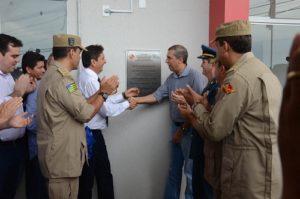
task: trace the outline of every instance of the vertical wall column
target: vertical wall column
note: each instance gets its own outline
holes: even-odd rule
[[[210,15],[209,20],[209,41],[210,41],[215,38],[215,31],[218,25],[222,23],[231,21],[239,19],[248,19],[249,15],[249,1],[251,0],[210,0],[209,15]]]

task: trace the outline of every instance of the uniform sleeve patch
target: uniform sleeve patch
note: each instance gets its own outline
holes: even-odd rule
[[[75,92],[78,88],[75,82],[68,84],[66,87],[69,93],[71,93]]]
[[[222,86],[222,91],[226,94],[230,94],[236,91],[234,90],[233,86],[229,83],[227,83]]]

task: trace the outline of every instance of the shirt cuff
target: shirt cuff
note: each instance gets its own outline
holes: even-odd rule
[[[114,103],[118,103],[124,101],[124,99],[122,93],[116,93],[118,94],[110,95],[107,100],[113,102]]]
[[[130,105],[128,101],[127,100],[123,102],[122,101],[123,107],[125,107],[126,109],[129,108]]]

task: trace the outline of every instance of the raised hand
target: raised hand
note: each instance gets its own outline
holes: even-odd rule
[[[14,97],[16,96],[21,97],[26,93],[33,91],[35,87],[35,81],[33,84],[33,81],[28,74],[22,74],[15,82],[14,91],[12,95]],[[34,85],[31,85],[32,84]]]
[[[189,94],[191,102],[190,100],[189,104],[191,105],[195,103],[199,103],[201,101],[202,97],[201,95],[196,92],[188,85],[187,86],[187,90]]]
[[[176,103],[179,104],[186,104],[187,102],[185,98],[180,92],[172,91],[171,94],[171,100]]]
[[[124,96],[125,98],[136,97],[139,95],[140,91],[137,87],[132,87],[134,88],[130,88],[124,92]]]
[[[183,95],[187,103],[191,105],[195,102],[193,102],[193,97],[187,88],[179,88],[181,89],[176,89],[175,93],[176,92],[178,94]]]
[[[26,93],[30,93],[30,92],[34,91],[37,85],[37,83],[35,82],[37,82],[36,78],[30,77],[29,78],[29,83],[26,90]]]
[[[15,115],[17,109],[22,105],[22,100],[24,100],[20,97],[15,97],[7,101],[2,103],[0,106],[0,121],[7,120]]]
[[[208,92],[204,93],[204,94],[200,102],[198,103],[200,103],[205,107],[207,111],[211,111],[211,106],[208,101]]]
[[[184,104],[178,104],[178,108],[181,114],[181,116],[187,120],[188,120],[192,117],[194,116],[193,110],[192,109],[190,105],[186,103]]]
[[[101,81],[101,85],[99,91],[100,92],[102,92],[110,95],[111,94],[115,93],[116,92],[119,85],[119,78],[115,75],[114,75],[109,78],[105,78],[105,76]]]
[[[25,112],[18,115],[14,116],[13,117],[9,119],[8,123],[10,127],[15,128],[21,128],[25,127],[29,124],[30,124],[33,118],[33,116],[30,116],[26,118],[27,112]]]

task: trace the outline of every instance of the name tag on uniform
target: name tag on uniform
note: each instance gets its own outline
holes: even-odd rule
[[[78,88],[75,82],[73,83],[71,83],[66,86],[66,87],[69,92],[70,93],[71,93],[75,92]]]

